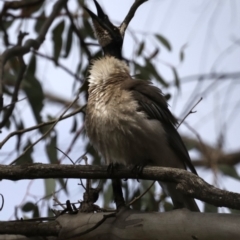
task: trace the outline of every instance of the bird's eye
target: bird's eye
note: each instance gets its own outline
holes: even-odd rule
[[[112,29],[115,31],[117,31],[117,28],[115,27]]]

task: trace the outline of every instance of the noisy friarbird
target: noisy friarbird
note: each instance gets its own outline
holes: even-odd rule
[[[94,0],[95,5],[97,9],[97,15],[86,8],[92,19],[96,37],[103,50],[104,56],[93,61],[90,68],[88,80],[89,84],[89,95],[86,113],[85,125],[87,134],[91,142],[96,149],[103,157],[108,165],[117,163],[129,166],[141,166],[150,165],[183,169],[189,168],[194,174],[197,174],[195,169],[191,162],[188,152],[179,134],[176,129],[177,121],[168,108],[168,105],[160,89],[152,85],[150,81],[134,79],[130,74],[129,68],[122,58],[122,47],[125,31],[129,22],[125,19],[119,28],[113,25],[98,3]],[[194,199],[184,195],[176,189],[176,183],[160,182],[164,190],[172,199],[175,208],[186,208],[192,211],[200,211]]]

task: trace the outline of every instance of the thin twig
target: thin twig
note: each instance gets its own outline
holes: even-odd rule
[[[151,184],[143,193],[136,197],[131,201],[126,205],[129,206],[131,205],[144,196],[152,187],[155,183],[157,181],[153,181]]]
[[[80,78],[79,77],[78,75],[74,73],[69,69],[58,61],[54,60],[56,59],[47,55],[34,50],[32,52],[36,55],[52,61],[53,61],[56,66],[61,68],[70,75],[74,77],[76,79],[81,82],[85,81],[84,80]]]
[[[190,110],[184,118],[182,119],[177,128],[177,130],[180,126],[190,114],[196,113],[197,112],[192,110],[201,102],[203,98],[201,97],[198,101]]]
[[[10,165],[13,165],[15,163],[23,156],[34,146],[48,135],[60,120],[64,115],[72,106],[72,105],[76,103],[79,98],[79,94],[75,99],[64,111],[60,116],[46,132],[37,140],[25,149],[23,153],[14,160]]]
[[[66,153],[63,154],[66,156],[71,152],[71,151],[73,147],[80,135],[84,129],[84,124],[76,133],[69,145],[68,150],[67,148]],[[63,156],[59,161],[60,161],[61,163],[64,158]],[[85,152],[84,155],[86,154]],[[78,162],[77,160],[76,163]]]
[[[2,110],[3,110],[11,106],[12,105],[27,99],[27,97],[25,97],[21,99],[14,102],[12,102],[9,104],[5,106],[3,106]]]
[[[227,72],[215,72],[204,74],[199,74],[182,77],[181,78],[181,83],[186,83],[191,82],[197,80],[199,81],[208,80],[214,79],[223,80],[223,81],[227,79],[239,79],[240,77],[240,72],[238,71],[234,72],[231,72],[233,73]],[[175,84],[175,80],[171,80],[173,81],[168,81],[170,82],[169,85],[171,86]]]
[[[183,122],[184,125],[195,134],[198,139],[199,142],[202,148],[202,153],[206,153],[203,155],[205,155],[207,160],[208,160],[209,163],[211,163],[211,159],[209,155],[209,150],[208,152],[207,148],[203,142],[200,136],[196,130],[187,123],[185,122]]]
[[[27,128],[19,130],[12,132],[1,142],[0,143],[0,150],[4,144],[13,136],[24,133],[34,130],[35,130],[42,127],[53,124],[57,121],[55,118],[54,120],[48,121],[50,122],[41,123],[37,125]],[[63,120],[72,116],[80,112],[82,112],[82,111],[85,106],[85,105],[68,114],[64,116],[63,116],[59,119],[58,120],[59,121]]]
[[[112,217],[116,217],[116,212],[106,215],[103,215],[103,218],[99,221],[92,227],[91,227],[88,229],[80,233],[76,234],[72,236],[71,235],[71,239],[73,237],[79,237],[88,233],[91,232],[97,228],[102,224],[109,218]]]
[[[57,147],[54,147],[59,151],[72,162],[73,165],[75,165],[74,161],[70,158],[67,154]]]

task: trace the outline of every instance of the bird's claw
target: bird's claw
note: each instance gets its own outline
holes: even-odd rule
[[[136,179],[139,183],[139,179],[138,179],[143,170],[145,166],[146,165],[141,164],[137,164],[133,167],[132,172],[132,173],[136,174],[136,178],[137,177]]]

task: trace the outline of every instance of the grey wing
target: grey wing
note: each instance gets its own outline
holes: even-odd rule
[[[135,80],[131,81],[127,81],[124,87],[127,90],[131,91],[133,98],[138,102],[139,106],[139,111],[143,111],[147,114],[150,119],[156,119],[160,121],[166,133],[169,145],[175,153],[193,173],[197,175],[197,173],[192,163],[187,150],[179,134],[176,129],[177,121],[168,108],[167,103],[161,91],[157,88],[153,86],[148,82],[140,80]]]

